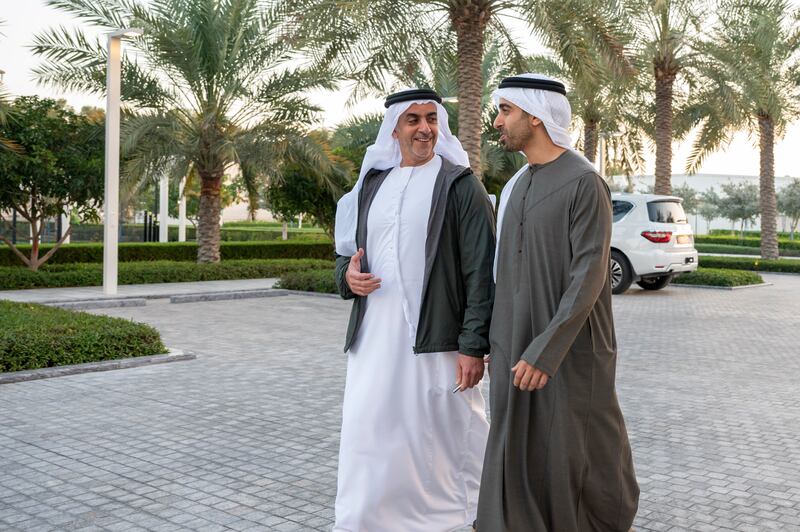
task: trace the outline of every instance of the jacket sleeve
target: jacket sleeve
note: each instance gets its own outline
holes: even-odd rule
[[[339,291],[340,296],[344,299],[354,299],[356,296],[350,289],[345,277],[350,261],[351,257],[336,254],[335,271],[335,281]]]
[[[465,290],[465,310],[458,341],[460,354],[479,357],[489,353],[489,333],[494,295],[493,267],[495,250],[495,223],[494,214],[486,190],[475,175],[462,178],[463,187],[459,199],[459,216],[458,231],[461,274]]]
[[[608,279],[608,271],[612,222],[610,194],[604,182],[595,174],[591,173],[580,179],[569,219],[569,243],[572,253],[569,269],[569,282],[554,316],[545,330],[535,338],[522,354],[521,358],[551,376],[555,374],[587,320]]]

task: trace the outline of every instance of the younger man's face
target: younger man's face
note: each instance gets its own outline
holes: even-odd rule
[[[424,104],[412,104],[399,118],[393,136],[399,143],[402,157],[405,164],[415,165],[425,163],[433,157],[433,150],[438,138],[438,113],[435,103],[426,103]]]
[[[524,111],[519,107],[501,97],[499,104],[497,116],[494,121],[493,126],[501,132],[500,143],[506,151],[516,152],[521,151],[531,142],[533,137],[534,127],[541,122]]]

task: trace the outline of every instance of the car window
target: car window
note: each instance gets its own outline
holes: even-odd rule
[[[666,200],[662,201],[656,201],[648,202],[647,206],[650,221],[658,223],[688,223],[688,219],[680,202],[673,200]]]
[[[629,202],[618,200],[612,200],[613,216],[613,222],[616,222],[620,220],[629,212],[633,209],[634,205]]]

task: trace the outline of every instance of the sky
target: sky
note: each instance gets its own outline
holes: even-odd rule
[[[29,49],[35,35],[49,28],[59,26],[73,27],[77,24],[70,16],[46,6],[44,0],[0,0],[0,19],[5,20],[5,25],[0,30],[0,69],[5,71],[4,79],[6,91],[15,96],[36,94],[43,97],[64,98],[74,108],[79,109],[85,105],[104,107],[104,100],[96,96],[65,91],[56,88],[39,86],[33,78],[32,69],[41,62]],[[759,159],[756,139],[750,139],[747,134],[741,132],[727,148],[708,157],[698,173],[746,175],[759,175]],[[351,116],[365,112],[382,111],[381,101],[377,98],[362,102],[355,106],[346,106],[349,92],[345,89],[334,92],[316,93],[311,95],[313,101],[324,109],[320,124],[326,127],[332,127]],[[775,152],[775,176],[800,176],[800,122],[790,125],[784,138],[777,142]],[[691,149],[690,142],[675,143],[673,150],[673,174],[684,173],[685,163]],[[525,42],[534,42],[526,33],[525,27],[518,23],[513,23],[515,34]],[[652,174],[654,170],[654,154],[649,153],[646,158],[645,174]],[[526,52],[532,53],[541,51],[535,43]],[[793,0],[793,4],[800,5],[800,0]]]

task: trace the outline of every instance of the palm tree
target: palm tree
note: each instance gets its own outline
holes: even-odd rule
[[[774,144],[783,134],[787,125],[800,115],[800,10],[792,8],[787,0],[751,0],[747,2],[722,0],[717,9],[718,24],[703,48],[709,58],[703,65],[703,88],[691,110],[701,125],[686,170],[695,173],[706,156],[729,142],[736,131],[746,130],[759,140],[760,169],[761,256],[765,259],[778,258],[777,217],[774,171]]]
[[[279,159],[277,155],[295,141],[318,111],[301,93],[315,88],[332,88],[335,80],[318,64],[298,64],[301,50],[284,29],[284,18],[278,6],[255,0],[106,0],[98,3],[81,0],[47,0],[48,4],[88,24],[105,28],[140,27],[145,33],[130,43],[134,59],[123,60],[122,97],[131,112],[124,126],[123,143],[134,169],[163,172],[170,163],[178,175],[186,175],[191,167],[201,179],[198,249],[198,262],[219,262],[220,191],[225,170],[237,164],[242,168],[265,170]],[[83,31],[54,28],[35,37],[33,49],[46,60],[35,72],[41,83],[100,94],[105,92],[106,47],[89,39]]]
[[[457,94],[460,110],[458,122],[459,137],[469,156],[472,168],[477,174],[481,173],[481,132],[483,123],[481,97],[486,83],[481,71],[487,31],[502,37],[509,50],[518,60],[516,66],[522,69],[521,54],[502,17],[510,16],[522,19],[529,23],[532,31],[544,44],[577,62],[591,54],[597,53],[617,61],[622,60],[622,51],[614,16],[619,11],[615,3],[596,0],[430,0],[354,0],[347,2],[336,0],[296,0],[296,19],[301,26],[313,31],[313,36],[322,57],[340,56],[347,70],[362,86],[356,90],[356,95],[371,90],[384,90],[388,76],[399,70],[413,71],[417,62],[409,59],[436,55],[440,51],[430,44],[440,41],[439,35],[450,32],[455,36],[457,67]]]
[[[690,69],[696,58],[694,47],[700,27],[705,19],[705,3],[694,0],[629,0],[626,4],[626,10],[634,28],[636,38],[633,43],[633,49],[638,57],[637,65],[645,78],[641,81],[653,87],[654,102],[643,101],[638,108],[642,115],[652,114],[652,121],[641,129],[655,140],[656,153],[655,168],[655,194],[671,194],[672,141],[680,135],[673,123],[673,105],[677,98],[686,96],[675,92],[676,82],[690,73]]]
[[[2,79],[0,76],[0,126],[4,125],[6,122],[10,108],[10,97],[5,91]],[[5,149],[18,152],[20,151],[19,146],[11,140],[0,136],[0,149]],[[4,20],[0,19],[0,28],[5,24]]]
[[[505,151],[499,143],[499,135],[492,125],[495,114],[491,94],[502,78],[512,74],[519,59],[505,46],[502,38],[487,31],[481,67],[482,78],[486,81],[480,94],[481,142],[480,169],[484,184],[490,193],[499,193],[505,183],[524,163],[524,158],[518,154]],[[413,67],[395,73],[398,85],[429,87],[433,89],[444,98],[444,105],[448,113],[450,130],[455,134],[459,134],[459,119],[462,106],[458,100],[458,86],[457,75],[458,69],[456,40],[450,32],[439,36],[441,40],[437,42],[432,41],[439,53],[435,55],[412,59]]]
[[[574,116],[582,127],[581,143],[585,157],[595,163],[600,135],[606,133],[618,133],[622,126],[620,119],[629,104],[628,97],[634,81],[635,71],[630,64],[609,63],[597,54],[590,55],[592,63],[570,63],[568,57],[555,57],[544,55],[536,55],[528,58],[527,62],[530,70],[541,72],[566,82],[569,88],[568,96]]]

